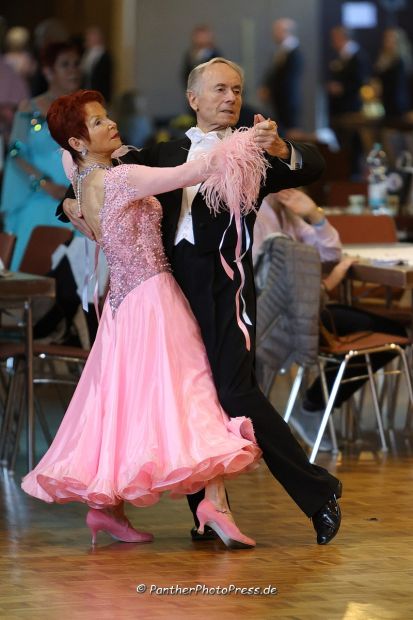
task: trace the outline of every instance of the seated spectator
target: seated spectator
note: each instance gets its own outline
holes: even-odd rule
[[[341,258],[341,243],[338,234],[325,217],[323,210],[316,205],[304,192],[292,189],[288,189],[276,194],[269,194],[263,201],[257,216],[254,228],[254,242],[252,250],[254,260],[264,240],[270,234],[277,232],[284,233],[293,239],[316,247],[319,252],[321,261],[328,262],[338,262]]]
[[[389,319],[347,305],[328,302],[328,295],[343,279],[354,260],[349,258],[341,258],[341,245],[337,231],[329,223],[323,211],[302,191],[294,189],[287,189],[266,197],[259,210],[254,230],[253,256],[257,257],[260,247],[267,236],[276,233],[283,233],[295,240],[314,246],[319,250],[321,261],[339,261],[330,274],[323,278],[321,285],[327,300],[320,313],[321,324],[328,330],[342,336],[361,331],[381,332],[401,336],[407,336],[404,327]],[[303,401],[298,403],[289,423],[302,440],[312,447],[315,441],[324,411],[325,405],[320,377],[317,377],[306,391]],[[334,408],[340,408],[368,379],[361,379],[339,386]],[[372,368],[374,372],[386,366],[396,355],[385,351],[371,355]],[[349,364],[343,377],[345,379],[367,374],[367,367],[358,361]],[[332,364],[327,364],[326,369],[328,390],[331,391],[336,375],[336,367]],[[328,451],[332,448],[330,439],[325,436],[319,450]]]
[[[0,162],[3,158],[3,149],[8,145],[10,134],[15,112],[20,102],[28,97],[29,93],[28,88],[25,82],[7,62],[1,52],[6,25],[4,20],[0,16],[0,147],[1,151],[0,156]]]
[[[67,42],[69,38],[65,25],[59,20],[53,17],[42,20],[35,28],[33,33],[34,53],[37,63],[37,68],[31,79],[31,83],[30,88],[32,97],[35,97],[45,92],[48,87],[48,83],[44,74],[41,60],[45,50],[51,45],[55,43],[60,43]]]
[[[27,28],[15,26],[7,31],[5,39],[5,51],[4,58],[9,65],[29,84],[31,78],[34,74],[37,65],[35,60],[29,49],[30,35]]]
[[[46,120],[47,112],[52,101],[60,95],[67,94],[79,88],[80,82],[79,57],[77,51],[68,43],[56,43],[46,48],[43,57],[43,70],[49,86],[47,91],[35,98],[21,103],[15,117],[8,157],[6,164],[1,199],[1,209],[4,214],[4,229],[18,236],[11,267],[13,271],[18,269],[29,238],[34,227],[41,225],[69,225],[56,222],[54,213],[56,207],[64,196],[69,183],[63,169],[59,147],[50,136]]]

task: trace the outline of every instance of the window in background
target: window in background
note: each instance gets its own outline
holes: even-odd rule
[[[365,28],[375,28],[377,25],[377,7],[371,2],[344,2],[342,8],[342,22],[345,27],[350,29]]]

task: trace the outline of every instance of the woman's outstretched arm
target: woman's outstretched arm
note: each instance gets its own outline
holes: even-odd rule
[[[209,166],[207,158],[201,156],[201,158],[173,167],[151,167],[140,165],[127,165],[127,178],[128,182],[136,191],[138,198],[165,193],[180,188],[193,186],[199,184],[209,176],[207,170]]]

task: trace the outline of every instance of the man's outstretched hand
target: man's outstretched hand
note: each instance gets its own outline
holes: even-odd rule
[[[266,120],[261,114],[256,114],[254,118],[255,138],[255,142],[265,150],[269,155],[283,159],[289,159],[290,155],[289,149],[286,143],[278,134],[277,124],[273,120],[269,119]]]
[[[63,202],[63,210],[65,214],[76,229],[90,239],[90,240],[95,241],[96,239],[94,234],[92,230],[89,226],[85,221],[81,213],[79,215],[77,201],[74,199],[66,198]]]

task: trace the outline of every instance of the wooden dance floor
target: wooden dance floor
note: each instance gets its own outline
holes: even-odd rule
[[[172,501],[164,497],[159,505],[145,509],[128,508],[128,513],[134,525],[152,531],[156,537],[153,544],[139,545],[114,542],[105,534],[99,534],[97,548],[91,548],[89,534],[84,522],[85,506],[73,504],[61,506],[43,504],[24,495],[19,486],[20,475],[2,474],[0,618],[7,620],[125,620],[141,618],[197,619],[224,618],[311,620],[406,620],[413,618],[413,458],[406,449],[403,454],[386,456],[368,451],[343,457],[336,462],[324,457],[317,461],[337,472],[344,485],[342,529],[336,539],[328,547],[317,546],[311,524],[297,508],[279,485],[272,480],[264,464],[259,470],[231,481],[228,485],[233,510],[242,529],[257,540],[256,550],[226,551],[219,542],[193,543],[189,536],[191,521],[186,501]],[[233,588],[258,588],[265,592],[272,587],[273,594],[234,593]],[[184,588],[198,587],[199,592],[185,593]],[[138,586],[146,586],[146,592],[137,592]],[[160,593],[167,587],[174,593]],[[218,587],[225,593],[213,593]]]

